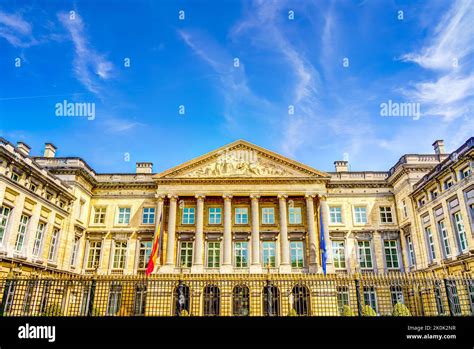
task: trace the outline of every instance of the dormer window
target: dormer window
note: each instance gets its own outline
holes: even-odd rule
[[[470,166],[466,166],[466,167],[462,169],[459,171],[459,175],[460,179],[462,179],[466,178],[470,176],[472,172]]]
[[[19,180],[19,175],[17,173],[13,172],[11,174],[11,179],[16,182],[20,181]]]
[[[448,179],[444,181],[444,185],[443,185],[445,190],[449,189],[454,184],[452,178],[448,178]]]
[[[32,192],[36,192],[37,188],[37,185],[35,183],[31,183],[30,185],[30,189]]]
[[[426,202],[425,203],[425,198],[423,197],[419,199],[418,202],[418,207],[422,207],[424,206]]]

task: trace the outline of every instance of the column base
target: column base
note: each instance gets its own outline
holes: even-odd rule
[[[162,274],[171,274],[175,273],[175,266],[173,265],[162,265],[164,266],[159,266],[157,273]]]
[[[332,263],[326,263],[326,274],[334,274],[335,272],[335,271],[334,267]]]
[[[204,269],[203,265],[192,265],[191,269],[191,273],[196,274],[200,274],[204,273]]]
[[[280,265],[279,270],[280,273],[284,274],[288,274],[292,272],[292,268],[291,268],[290,264],[283,264],[285,265]]]
[[[233,266],[231,265],[222,265],[220,268],[220,273],[223,274],[228,274],[233,272]]]
[[[262,273],[262,269],[261,265],[251,265],[249,268],[249,272],[252,274],[258,274]]]
[[[308,273],[312,274],[316,274],[323,271],[322,270],[322,269],[318,264],[314,263],[315,264],[310,264],[308,268]]]

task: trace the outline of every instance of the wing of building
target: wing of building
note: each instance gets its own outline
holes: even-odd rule
[[[322,273],[321,240],[327,245],[327,273],[432,271],[438,273],[460,274],[474,269],[474,183],[472,172],[474,153],[474,138],[470,138],[452,154],[445,154],[442,141],[436,141],[434,154],[406,154],[387,172],[351,172],[346,161],[335,161],[335,172],[323,172],[245,141],[239,140],[161,173],[153,173],[152,163],[137,163],[136,174],[97,174],[83,159],[75,157],[55,157],[56,147],[48,142],[42,157],[30,156],[30,146],[20,141],[16,146],[0,137],[0,275],[56,272],[80,274],[144,274],[151,249],[157,218],[163,215],[164,235],[162,250],[155,273]]]

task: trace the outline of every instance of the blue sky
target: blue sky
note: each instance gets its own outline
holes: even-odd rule
[[[98,1],[7,1],[0,2],[0,135],[13,142],[24,141],[33,148],[32,153],[39,156],[45,142],[52,142],[59,148],[57,156],[82,156],[97,172],[134,172],[135,161],[153,161],[156,173],[241,138],[325,171],[333,171],[333,161],[348,157],[352,170],[388,170],[403,153],[431,153],[434,139],[444,139],[448,150],[453,150],[474,134],[474,25],[474,1],[396,1],[392,0],[316,1],[175,1],[108,0]],[[94,121],[80,116],[56,116],[55,105],[64,101],[95,103],[96,113]],[[419,103],[421,114],[420,120],[405,116],[381,116],[380,105],[390,100],[400,103]],[[123,66],[126,58],[130,58],[130,67]],[[180,105],[185,107],[185,115],[179,113]],[[179,18],[180,10],[184,11],[184,21]]]

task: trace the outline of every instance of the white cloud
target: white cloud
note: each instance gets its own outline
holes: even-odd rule
[[[0,36],[9,42],[12,46],[22,48],[29,47],[35,45],[39,43],[32,35],[32,28],[31,24],[26,21],[21,15],[17,14],[11,14],[1,11],[0,12]]]
[[[411,87],[401,90],[408,98],[421,103],[422,114],[426,116],[440,116],[447,120],[453,120],[462,116],[469,111],[469,105],[473,106],[474,86],[473,57],[474,53],[474,9],[473,2],[469,0],[459,0],[454,3],[449,11],[445,14],[429,39],[420,52],[411,52],[401,57],[404,62],[413,62],[428,70],[432,71],[435,77],[429,81],[416,81]]]
[[[95,50],[90,44],[84,29],[84,24],[81,17],[77,14],[72,18],[66,13],[59,13],[58,17],[60,21],[67,30],[74,45],[75,53],[73,68],[75,75],[80,82],[91,92],[100,96],[102,89],[101,82],[110,79],[113,75],[114,67],[112,63],[107,60],[105,56],[98,53]]]

